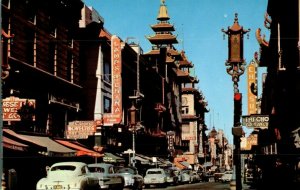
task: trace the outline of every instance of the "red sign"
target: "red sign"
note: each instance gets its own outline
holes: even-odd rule
[[[96,122],[94,121],[71,121],[73,122],[69,122],[66,132],[67,139],[87,139],[89,135],[94,135],[94,134],[96,130]]]
[[[104,121],[104,125],[111,125],[121,123],[122,119],[122,80],[121,76],[122,68],[121,44],[120,40],[117,36],[113,35],[111,39],[111,54],[112,74],[112,113],[108,114],[105,114],[103,117]]]
[[[20,108],[27,103],[25,102],[28,101],[29,105],[31,105],[35,107],[35,100],[31,99],[20,99],[17,97],[12,97],[14,96],[3,99],[2,105],[3,113],[3,121],[20,121],[21,119],[19,114],[17,113]],[[35,118],[33,115],[33,120],[35,120]]]

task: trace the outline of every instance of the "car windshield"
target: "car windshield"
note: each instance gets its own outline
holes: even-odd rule
[[[67,165],[62,165],[60,166],[55,166],[51,168],[51,171],[66,170],[73,171],[77,168],[75,166]]]
[[[129,168],[122,168],[118,170],[117,173],[126,173],[135,174],[135,171],[133,169]]]
[[[162,174],[162,172],[160,171],[148,171],[147,174]]]
[[[88,167],[89,171],[93,173],[95,172],[96,173],[104,173],[105,169],[104,171],[104,168],[100,167]]]

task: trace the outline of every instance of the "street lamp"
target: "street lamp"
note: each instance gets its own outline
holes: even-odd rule
[[[243,35],[250,31],[251,29],[245,30],[239,25],[238,21],[237,12],[235,15],[234,24],[226,30],[222,29],[223,33],[228,35],[228,49],[229,47],[228,59],[225,64],[227,66],[226,71],[232,78],[234,90],[234,121],[232,131],[234,139],[234,146],[235,144],[234,153],[234,161],[236,176],[236,190],[242,190],[241,177],[241,169],[240,146],[240,138],[242,135],[242,129],[240,121],[240,118],[242,114],[241,106],[242,99],[242,95],[239,91],[238,87],[239,77],[243,74],[245,69],[244,66],[246,64],[243,55]]]
[[[134,101],[132,101],[132,106],[128,109],[129,119],[129,125],[131,129],[132,127],[132,152],[133,154],[131,164],[132,162],[132,166],[135,166],[135,139],[136,127],[136,123],[137,119],[136,116],[137,110],[135,106],[134,105]]]

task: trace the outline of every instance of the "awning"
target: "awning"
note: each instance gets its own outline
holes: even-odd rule
[[[8,144],[4,143],[9,146],[9,142],[12,143],[20,145],[20,144],[27,145],[27,150],[31,152],[34,152],[45,155],[47,152],[47,147],[43,146],[39,144],[37,144],[28,139],[21,136],[13,131],[14,130],[8,129],[3,129],[3,137],[4,137],[9,139],[13,141],[10,141],[8,141]]]
[[[66,147],[58,143],[46,136],[38,136],[24,135],[18,134],[22,137],[29,140],[30,141],[42,146],[47,147],[47,151],[46,155],[51,156],[75,156],[76,152],[76,151]]]
[[[28,149],[28,145],[18,142],[4,136],[3,137],[3,147],[6,148],[18,151],[27,151]]]
[[[150,164],[150,161],[139,156],[135,155],[135,158],[136,160],[141,162],[141,164]]]
[[[15,138],[24,142],[24,144],[25,144],[29,143],[34,144],[40,147],[45,147],[46,149],[45,151],[41,151],[40,153],[48,156],[75,156],[76,151],[73,150],[62,145],[58,143],[46,136],[36,136],[28,135],[18,134],[13,131],[9,129],[3,129],[3,132]]]
[[[124,162],[126,161],[122,158],[111,153],[104,153],[103,161],[106,162],[116,163],[120,162]]]
[[[104,155],[94,151],[87,148],[83,145],[76,141],[72,141],[62,140],[55,139],[55,141],[65,146],[77,151],[76,154],[76,156],[83,156],[85,155],[95,157],[101,157]]]
[[[191,166],[188,162],[184,161],[180,162],[179,163],[188,168],[192,167]]]

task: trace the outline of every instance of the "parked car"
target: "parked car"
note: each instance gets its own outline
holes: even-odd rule
[[[191,179],[191,183],[197,183],[201,181],[201,179],[199,175],[198,175],[196,171],[192,171],[191,169],[190,173]]]
[[[145,175],[144,180],[145,187],[150,187],[150,185],[154,185],[163,187],[167,187],[168,183],[167,180],[167,176],[164,170],[165,169],[159,168],[151,168],[147,170]]]
[[[232,181],[231,180],[233,175],[233,171],[225,171],[221,178],[220,177],[220,181],[223,183]]]
[[[224,172],[217,172],[213,174],[214,178],[215,183],[216,182],[219,182],[221,177],[224,175]]]
[[[39,180],[36,185],[36,190],[57,189],[62,189],[83,190],[81,189],[90,190],[97,190],[101,187],[99,187],[98,179],[91,174],[86,164],[82,162],[59,162],[54,164],[50,167],[47,166],[47,176]]]
[[[120,174],[124,179],[124,187],[129,188],[136,190],[140,190],[143,189],[144,184],[144,180],[143,176],[141,176],[138,172],[137,168],[128,166],[130,167],[120,167],[117,172],[117,174]]]
[[[197,174],[199,175],[200,179],[200,181],[207,182],[209,181],[210,176],[204,171],[198,171]]]
[[[179,172],[177,172],[177,170],[173,168],[167,168],[166,167],[165,172],[167,176],[167,181],[168,185],[177,185],[179,182],[179,175],[178,177]]]
[[[113,164],[105,163],[96,163],[92,164],[88,164],[88,168],[93,175],[94,176],[98,178],[99,184],[101,188],[102,189],[107,189],[122,190],[124,187],[124,180],[122,175],[116,173],[116,168]]]
[[[181,170],[180,173],[180,180],[181,178],[180,183],[182,184],[191,183],[191,177],[189,173],[189,170]]]

